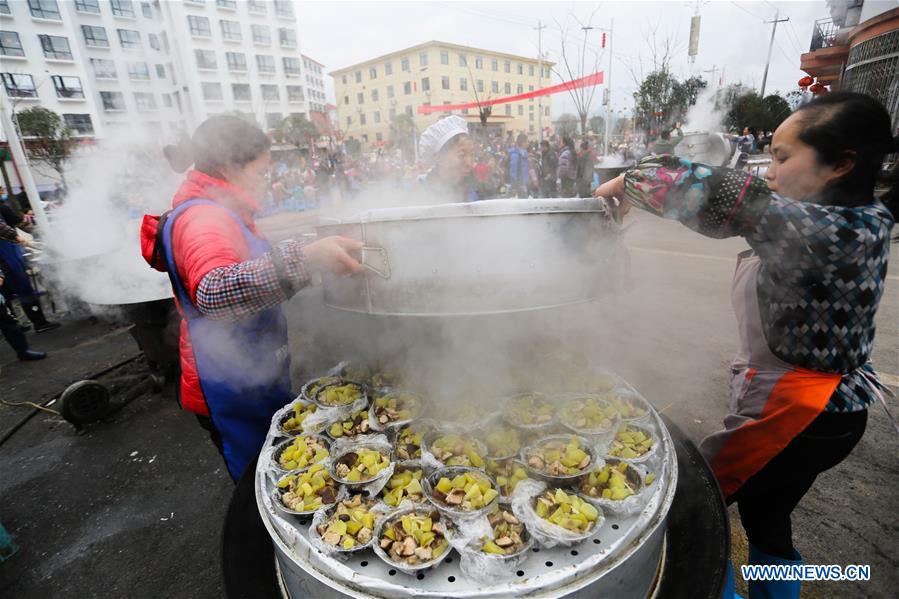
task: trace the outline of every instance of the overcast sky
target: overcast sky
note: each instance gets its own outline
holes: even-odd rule
[[[681,78],[697,73],[714,85],[723,74],[726,83],[740,82],[760,88],[772,25],[762,22],[773,19],[777,10],[790,21],[778,24],[766,91],[791,91],[804,74],[799,68],[801,54],[808,51],[814,20],[830,16],[824,0],[770,2],[766,0],[735,2],[720,0],[698,3],[702,19],[699,52],[694,65],[689,65],[687,53],[690,24],[697,2],[673,1],[550,2],[299,2],[298,10],[302,51],[326,65],[327,72],[432,39],[533,57],[537,57],[537,22],[541,20],[548,27],[543,30],[543,47],[549,59],[561,63],[562,29],[567,29],[566,43],[571,52],[578,51],[584,34],[579,23],[586,24],[593,13],[592,26],[608,28],[614,19],[612,75],[612,99],[615,109],[630,108],[636,86],[627,65],[638,71],[641,53],[646,73],[651,67],[651,54],[646,39],[654,28],[659,43],[670,37],[675,48],[671,68]],[[553,95],[553,115],[573,111],[573,104],[567,94]],[[588,43],[599,49],[601,31],[588,31]],[[602,71],[608,70],[608,53],[599,56]],[[599,112],[601,94],[597,93],[591,112]],[[333,103],[333,79],[326,77],[330,99]],[[709,69],[718,68],[714,80]]]

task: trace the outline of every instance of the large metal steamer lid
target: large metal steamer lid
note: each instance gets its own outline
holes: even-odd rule
[[[570,305],[595,299],[609,285],[602,271],[611,254],[603,244],[617,243],[616,226],[601,199],[509,199],[370,210],[339,223],[318,226],[318,236],[340,234],[363,240],[362,261],[366,268],[365,274],[347,277],[326,276],[323,281],[326,305],[347,311],[385,315],[446,316],[505,313]]]
[[[731,142],[720,133],[700,132],[691,132],[685,134],[683,138],[674,148],[674,154],[682,158],[686,158],[692,161],[714,166],[725,166],[733,153]]]

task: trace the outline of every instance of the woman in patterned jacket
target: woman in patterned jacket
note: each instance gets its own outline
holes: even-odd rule
[[[676,219],[701,234],[717,238],[742,235],[752,249],[740,255],[731,291],[742,343],[732,366],[731,413],[724,419],[725,429],[706,438],[701,445],[729,504],[736,501],[750,544],[749,562],[753,564],[801,564],[801,557],[792,544],[791,513],[819,474],[844,460],[865,431],[868,407],[883,390],[869,362],[875,332],[874,317],[884,290],[891,229],[899,212],[899,195],[895,188],[878,201],[873,189],[885,155],[899,150],[886,109],[868,95],[840,92],[818,98],[797,110],[774,132],[771,164],[764,180],[731,169],[706,166],[668,155],[649,157],[627,173],[597,189],[597,196],[613,197],[663,217]],[[750,597],[799,597],[799,581],[749,582]]]

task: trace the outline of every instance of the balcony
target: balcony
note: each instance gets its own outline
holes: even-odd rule
[[[847,30],[838,26],[832,18],[816,19],[813,29],[809,52],[802,55],[800,61],[800,68],[823,84],[833,86],[832,89],[836,90],[842,70],[847,58],[849,49],[846,39]]]
[[[839,28],[834,24],[833,19],[829,18],[815,20],[809,52],[814,52],[823,48],[828,48],[836,45],[837,35]]]

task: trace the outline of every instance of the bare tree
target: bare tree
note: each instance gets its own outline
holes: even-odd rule
[[[488,140],[487,127],[487,122],[492,113],[493,106],[484,103],[491,99],[491,95],[483,96],[479,95],[477,88],[477,82],[474,78],[471,68],[466,57],[466,66],[468,71],[470,84],[477,107],[481,129],[481,134],[484,141]]]
[[[584,24],[573,14],[569,15],[583,32],[583,40],[578,44],[572,42],[573,37],[569,33],[568,29],[556,19],[556,24],[559,29],[560,37],[562,62],[561,67],[565,70],[560,75],[563,80],[573,80],[582,78],[599,70],[600,54],[591,49],[592,61],[588,53],[588,32],[593,28],[591,24],[598,8],[592,12]],[[580,129],[582,134],[586,133],[589,113],[596,91],[596,85],[591,85],[568,90],[573,102],[580,121]]]

